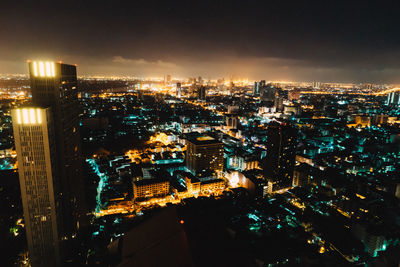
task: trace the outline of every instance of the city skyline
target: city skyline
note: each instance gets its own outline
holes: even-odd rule
[[[400,67],[399,2],[379,3],[372,1],[205,0],[201,1],[174,0],[98,1],[21,1],[6,1],[0,5],[0,201],[0,250],[4,255],[1,266],[65,267],[108,266],[113,267],[266,266],[270,267],[298,266],[383,267],[400,266]]]

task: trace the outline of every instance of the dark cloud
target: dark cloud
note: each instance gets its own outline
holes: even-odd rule
[[[400,82],[400,66],[398,58],[400,51],[400,24],[398,19],[399,7],[398,2],[360,1],[234,1],[206,1],[156,1],[152,0],[122,1],[8,1],[0,6],[0,72],[26,72],[24,61],[28,58],[52,58],[79,64],[79,71],[83,74],[115,74],[141,76],[171,74],[178,76],[194,76],[201,75],[212,78],[227,76],[247,77],[253,79],[263,78],[273,80],[284,79],[338,81]]]

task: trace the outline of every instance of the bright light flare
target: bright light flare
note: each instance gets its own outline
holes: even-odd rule
[[[35,60],[33,63],[32,61],[33,76],[38,77],[55,77],[55,67],[54,62],[46,61],[47,62],[40,61],[36,62]]]

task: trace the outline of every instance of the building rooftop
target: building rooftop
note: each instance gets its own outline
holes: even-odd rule
[[[213,180],[209,180],[201,182],[202,186],[204,184],[210,184],[220,182],[224,182],[224,180],[222,179],[211,179]]]
[[[170,181],[166,178],[155,178],[151,179],[144,179],[139,181],[135,181],[134,183],[136,186],[147,185],[149,184],[162,183]]]
[[[185,135],[185,138],[190,142],[196,145],[202,145],[213,144],[217,144],[221,143],[221,144],[223,143],[213,137],[210,136],[205,134],[202,134],[195,132],[191,133],[189,133]]]

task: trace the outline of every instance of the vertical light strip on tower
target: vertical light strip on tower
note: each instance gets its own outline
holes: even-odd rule
[[[37,109],[37,119],[39,124],[43,123],[42,122],[41,114],[41,110],[39,109]]]
[[[46,69],[45,67],[46,71],[46,75],[47,77],[51,77],[52,75],[51,76],[51,71],[50,62],[47,61],[46,64]]]
[[[44,77],[45,76],[44,63],[41,61],[39,61],[39,73],[41,77]]]
[[[33,68],[35,78],[37,75],[38,77],[37,63],[35,62],[33,62]]]
[[[55,77],[55,69],[54,62],[51,62],[51,73],[52,77]]]
[[[17,120],[18,124],[21,124],[22,122],[21,117],[21,113],[20,109],[17,109]]]
[[[29,122],[29,118],[28,111],[27,109],[23,109],[22,112],[23,118],[23,122],[24,124],[28,124]]]
[[[31,124],[35,124],[36,122],[35,110],[32,108],[30,110],[29,108],[30,122]]]

